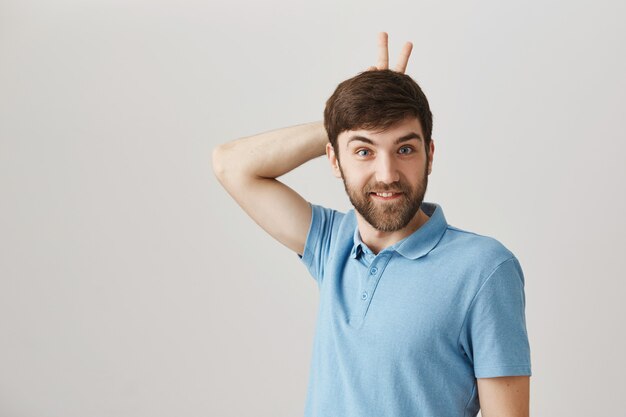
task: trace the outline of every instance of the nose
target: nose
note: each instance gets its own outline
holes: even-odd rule
[[[400,177],[396,163],[393,157],[388,155],[380,154],[377,159],[376,168],[376,180],[381,183],[390,184],[399,181]]]

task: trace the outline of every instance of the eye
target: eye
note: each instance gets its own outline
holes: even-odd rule
[[[408,146],[402,146],[398,151],[400,154],[405,155],[412,153],[414,150],[412,147]]]
[[[370,151],[367,149],[360,149],[356,151],[356,154],[361,157],[365,157],[369,155],[370,155]]]

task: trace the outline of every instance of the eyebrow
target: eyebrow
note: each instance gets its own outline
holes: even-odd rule
[[[397,138],[394,144],[398,144],[414,139],[416,139],[421,142],[423,141],[422,137],[416,132],[412,132],[408,134]],[[370,139],[366,137],[359,135],[353,135],[348,140],[347,145],[354,141],[358,141],[374,145],[374,142]]]

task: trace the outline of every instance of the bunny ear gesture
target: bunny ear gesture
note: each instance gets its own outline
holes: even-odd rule
[[[378,34],[378,56],[377,65],[368,68],[368,70],[378,70],[389,69],[388,40],[388,35],[385,31]],[[396,72],[404,73],[406,69],[413,46],[412,42],[407,42],[403,45],[395,70]]]

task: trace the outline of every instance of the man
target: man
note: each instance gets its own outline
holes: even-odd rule
[[[480,406],[483,417],[528,417],[529,399],[530,354],[524,316],[524,279],[518,260],[498,241],[447,225],[441,206],[423,201],[433,161],[432,118],[427,99],[417,84],[404,73],[413,45],[405,43],[395,72],[388,69],[387,34],[379,34],[379,64],[340,84],[327,102],[323,123],[312,123],[277,130],[223,144],[213,152],[214,169],[219,180],[241,207],[267,232],[300,256],[320,288],[320,303],[305,415],[324,417],[476,416]],[[326,152],[334,174],[342,180],[354,210],[344,213],[311,204],[276,178]]]

